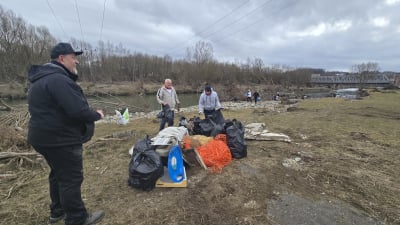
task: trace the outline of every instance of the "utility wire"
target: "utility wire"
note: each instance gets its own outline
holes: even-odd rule
[[[55,14],[53,9],[50,4],[49,0],[46,0],[49,7],[56,21],[60,27],[63,32],[66,37],[67,35],[61,24]]]
[[[242,16],[225,26],[221,29],[213,32],[205,36],[204,39],[208,38],[215,34],[227,29],[228,28],[240,21],[249,16],[250,15],[254,14],[257,10],[264,8],[267,4],[271,3],[272,0],[268,0],[262,4],[258,6],[257,7],[246,14]],[[179,50],[187,49],[186,48],[186,46],[178,49]]]
[[[105,14],[106,6],[106,0],[104,0],[103,12],[102,19],[101,29],[100,36],[100,41],[102,41],[102,37],[103,29]]]
[[[234,13],[234,12],[242,7],[250,1],[251,0],[247,0],[247,1],[235,8],[229,13],[223,16],[215,22],[204,29],[197,33],[197,35],[199,35],[206,31],[207,30],[211,27],[223,20],[225,18]]]
[[[221,42],[221,41],[231,37],[236,34],[248,29],[256,24],[257,24],[266,19],[267,18],[264,18],[260,19],[251,24],[244,27],[234,32],[230,33],[230,34],[225,36],[224,38],[212,41],[216,43]],[[290,7],[291,6],[295,5],[298,1],[299,0],[295,0],[281,8],[276,12],[272,14],[268,15],[271,16]]]
[[[81,23],[80,16],[78,8],[77,0],[75,0],[75,5],[78,17],[78,20],[80,27],[81,34],[83,43],[81,43],[81,49],[84,47],[82,46],[85,41],[84,37]]]
[[[224,19],[229,16],[242,7],[247,4],[250,0],[248,0],[246,1],[237,7],[232,10],[227,14],[221,17],[214,22],[203,29],[194,35],[197,36],[203,33],[208,30],[213,26],[217,24]],[[180,43],[168,50],[168,52],[173,51],[175,49],[176,49],[186,43],[194,39],[196,37],[193,37],[185,41]]]
[[[238,22],[242,20],[250,15],[256,13],[254,12],[262,8],[264,8],[269,2],[270,4],[272,0],[269,0],[267,1],[261,5],[257,7],[248,13],[246,14],[241,17],[240,17],[231,23],[223,27],[223,28],[205,36],[204,38],[207,38],[211,36],[228,28]]]

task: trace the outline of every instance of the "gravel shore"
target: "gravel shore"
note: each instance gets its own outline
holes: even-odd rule
[[[242,101],[236,102],[228,101],[230,102],[221,102],[223,109],[228,110],[238,110],[248,108],[260,109],[264,109],[271,112],[279,112],[286,111],[288,105],[283,105],[278,101],[261,101],[256,104]],[[130,113],[130,119],[133,120],[143,118],[155,118],[159,110],[148,112],[138,112]],[[113,123],[117,121],[117,115],[107,115],[101,120],[97,121],[97,123]],[[198,106],[197,105],[179,109],[181,110],[179,111],[185,113],[190,112],[195,112],[198,110]]]

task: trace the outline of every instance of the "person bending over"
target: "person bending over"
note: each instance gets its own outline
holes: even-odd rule
[[[205,117],[206,118],[211,115],[217,110],[222,108],[218,96],[217,92],[213,91],[211,87],[210,86],[206,86],[203,93],[201,95],[199,99],[199,104],[198,106],[199,110],[199,114],[204,113]]]

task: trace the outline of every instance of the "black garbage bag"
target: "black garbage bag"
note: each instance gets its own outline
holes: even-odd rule
[[[150,191],[154,189],[157,179],[161,177],[164,173],[164,168],[161,159],[160,155],[155,151],[155,146],[151,146],[151,141],[148,136],[145,138],[140,140],[135,144],[131,160],[129,164],[129,174],[128,185],[146,191]]]
[[[167,121],[169,121],[173,120],[174,115],[173,110],[172,111],[170,107],[167,103],[167,105],[163,106],[164,116],[165,117]]]
[[[223,126],[225,122],[224,116],[223,115],[221,109],[219,109],[215,111],[207,118],[210,118],[215,124]]]
[[[210,137],[212,132],[215,128],[216,124],[215,123],[212,119],[208,118],[207,118],[200,121],[199,125],[201,128],[201,134],[205,136]]]
[[[196,117],[189,119],[189,124],[191,128],[190,130],[189,128],[189,134],[192,135],[202,135],[202,127],[201,129],[200,124],[201,120],[200,117]]]
[[[163,106],[161,111],[155,116],[160,119],[164,118],[168,121],[172,120],[174,116],[173,109],[172,111],[169,105],[164,105],[166,106]]]
[[[216,111],[206,118],[198,122],[198,127],[199,125],[200,129],[198,133],[199,134],[210,137],[210,136],[215,137],[217,134],[224,133],[224,126],[225,120],[221,112],[221,110],[216,110]]]
[[[159,112],[156,116],[156,117],[160,119],[165,117],[165,113],[163,110]]]
[[[224,128],[223,124],[216,124],[212,119],[208,117],[208,118],[201,120],[199,124],[201,130],[200,134],[209,137],[215,137],[217,134],[224,133]]]
[[[247,156],[247,145],[244,138],[244,128],[241,122],[236,120],[236,119],[231,120],[233,121],[226,121],[225,126],[227,144],[230,150],[232,157],[238,159],[242,158]]]
[[[225,120],[223,115],[221,111],[221,109],[219,109],[214,112],[213,112],[211,116],[207,117],[210,119],[215,123],[214,127],[210,134],[210,136],[214,137],[219,134],[224,133],[225,133],[224,124],[225,124]]]

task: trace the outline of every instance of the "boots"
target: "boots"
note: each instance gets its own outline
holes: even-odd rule
[[[89,214],[87,218],[83,224],[84,225],[88,225],[95,224],[101,221],[103,218],[105,214],[104,211],[100,210],[101,211],[97,211],[93,213]]]

